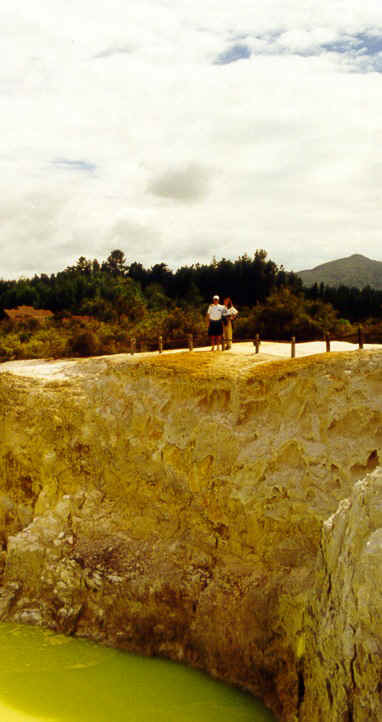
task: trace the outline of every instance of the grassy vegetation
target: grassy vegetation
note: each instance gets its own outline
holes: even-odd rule
[[[192,333],[195,345],[208,344],[205,307],[186,309],[174,306],[170,308],[155,310],[146,309],[138,320],[123,314],[118,321],[104,321],[94,318],[77,319],[58,315],[41,323],[33,319],[17,322],[4,319],[0,322],[0,361],[34,358],[54,358],[126,353],[131,350],[131,341],[135,338],[137,351],[157,349],[157,337],[162,334],[166,348],[187,347],[187,334]],[[293,334],[299,340],[321,339],[325,333],[329,332],[338,337],[356,335],[358,327],[339,317],[331,305],[318,301],[309,301],[301,295],[296,295],[287,289],[280,289],[269,297],[266,303],[242,309],[234,327],[234,339],[253,339],[257,333],[269,340],[289,340]],[[382,338],[382,325],[374,323],[373,332],[379,332]]]

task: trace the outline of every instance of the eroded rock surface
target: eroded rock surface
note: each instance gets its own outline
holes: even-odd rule
[[[355,722],[380,722],[382,716],[382,470],[378,469],[355,485],[350,498],[341,502],[337,511],[324,525],[322,545],[318,557],[315,585],[309,596],[306,615],[306,652],[305,675],[306,693],[303,705],[303,718],[313,722],[328,720],[351,720]]]
[[[199,666],[216,676],[241,685],[264,698],[284,721],[338,718],[311,716],[312,703],[303,689],[316,673],[312,659],[315,640],[325,638],[314,626],[315,611],[309,622],[306,608],[316,577],[324,574],[315,567],[323,524],[351,494],[355,482],[377,466],[382,452],[382,351],[364,351],[255,365],[253,357],[239,358],[202,353],[143,359],[114,358],[61,363],[60,376],[32,377],[0,373],[0,495],[3,581],[0,591],[0,618],[35,623],[151,654],[161,654]]]

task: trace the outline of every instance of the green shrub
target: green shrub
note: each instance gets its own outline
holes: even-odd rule
[[[70,341],[69,346],[72,353],[79,356],[93,356],[98,354],[100,345],[99,340],[95,333],[92,331],[86,330],[88,331],[82,331],[74,335]]]
[[[21,332],[19,335],[19,339],[21,343],[26,343],[30,340],[31,336],[31,333],[29,332]]]

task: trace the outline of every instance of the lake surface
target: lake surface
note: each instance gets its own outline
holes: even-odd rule
[[[0,722],[274,722],[274,716],[248,694],[211,679],[202,673],[162,659],[149,659],[94,644],[90,642],[62,636],[40,628],[18,625],[0,624]]]

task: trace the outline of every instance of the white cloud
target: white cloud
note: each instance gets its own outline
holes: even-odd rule
[[[12,11],[1,12],[4,58],[0,71],[1,135],[0,276],[57,271],[81,255],[105,257],[118,244],[129,258],[149,264],[164,260],[173,266],[184,262],[209,261],[213,254],[232,256],[264,246],[276,261],[299,269],[358,251],[382,260],[378,235],[381,220],[379,186],[382,151],[379,122],[382,106],[380,90],[382,59],[377,46],[382,34],[382,10],[378,0],[368,2],[317,0],[302,4],[297,0],[247,2],[168,0],[110,1],[107,6],[84,0],[53,0],[42,7],[40,0],[14,0]]]

